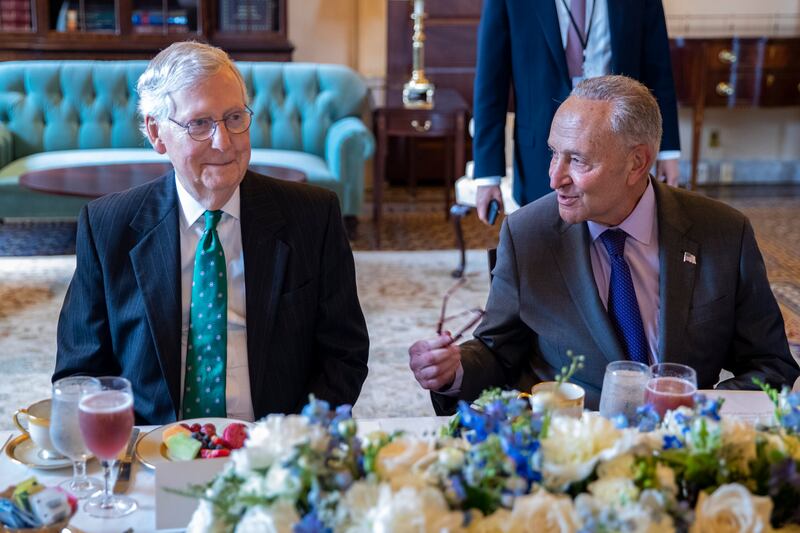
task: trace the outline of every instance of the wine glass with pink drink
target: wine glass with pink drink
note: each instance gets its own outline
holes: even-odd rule
[[[112,487],[110,483],[111,472],[118,455],[126,445],[130,437],[134,423],[133,397],[130,381],[120,377],[99,377],[100,387],[87,387],[83,391],[79,405],[79,426],[85,442],[90,451],[101,461],[104,469],[104,488],[103,492],[89,499],[84,508],[88,515],[100,518],[114,518],[124,516],[136,510],[138,504],[131,498],[112,494]]]
[[[697,391],[697,378],[695,370],[688,366],[676,363],[659,363],[651,366],[651,377],[647,383],[645,390],[645,403],[651,404],[662,419],[668,410],[674,410],[681,406],[694,407],[694,397]]]

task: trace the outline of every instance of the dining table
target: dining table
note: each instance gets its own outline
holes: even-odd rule
[[[70,522],[69,528],[64,530],[74,533],[85,532],[124,533],[160,531],[179,531],[183,529],[156,529],[156,510],[159,498],[157,494],[154,471],[138,463],[133,465],[129,487],[126,494],[137,501],[138,509],[128,516],[114,519],[98,519],[88,516],[82,509],[83,499],[80,503],[79,509]],[[701,393],[713,398],[722,397],[725,401],[721,410],[722,416],[734,416],[752,422],[765,422],[773,415],[774,407],[767,395],[760,391],[732,391],[704,390]],[[0,442],[3,446],[0,455],[0,490],[35,476],[40,484],[52,487],[72,476],[72,468],[53,470],[38,470],[13,461],[5,451],[9,438],[19,433],[10,431],[0,431]],[[395,432],[402,431],[414,435],[435,435],[441,427],[449,422],[449,417],[428,417],[382,418],[356,418],[359,434],[366,435],[375,431]],[[102,479],[101,467],[95,459],[88,463],[88,475]],[[157,426],[140,426],[140,439]]]

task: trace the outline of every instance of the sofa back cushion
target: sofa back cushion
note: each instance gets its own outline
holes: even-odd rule
[[[146,147],[150,145],[139,131],[137,81],[148,61],[43,61],[16,61],[0,63],[0,123],[10,131],[14,140],[14,158],[47,151],[77,149]],[[239,62],[238,66],[243,75],[255,114],[250,133],[253,147],[304,151],[324,158],[324,141],[329,127],[335,121],[348,116],[360,116],[365,109],[367,92],[365,85],[355,72],[345,66],[295,63]]]

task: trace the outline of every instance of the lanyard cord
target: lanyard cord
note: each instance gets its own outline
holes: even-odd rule
[[[576,31],[576,32],[584,53],[589,43],[589,39],[593,21],[593,17],[596,5],[597,2],[602,0],[592,0],[592,7],[589,22],[586,31],[585,39],[583,38],[581,29],[579,29],[572,13],[565,0],[561,0],[567,12],[571,24]]]

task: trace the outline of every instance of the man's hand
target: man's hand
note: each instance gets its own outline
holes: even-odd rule
[[[498,202],[499,211],[502,212],[504,207],[503,202],[502,193],[499,185],[487,185],[477,187],[476,200],[477,213],[480,220],[489,226],[488,217],[488,208],[489,202],[493,199],[497,200]]]
[[[679,159],[673,159],[659,160],[656,164],[656,178],[658,181],[665,182],[670,186],[677,187],[678,185],[680,175],[679,172]]]
[[[437,391],[450,386],[455,378],[456,371],[461,361],[460,350],[448,332],[433,339],[417,341],[409,349],[409,365],[416,379],[423,388],[428,390]]]

